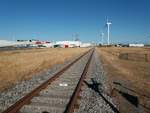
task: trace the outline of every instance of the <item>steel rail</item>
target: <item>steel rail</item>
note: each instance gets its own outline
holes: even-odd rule
[[[88,71],[89,66],[94,52],[94,49],[93,49],[89,59],[83,71],[80,79],[73,94],[64,112],[65,113],[73,113],[75,108],[75,106],[77,103],[78,98],[81,90],[82,85]]]
[[[93,49],[92,49],[88,50],[88,51],[81,55],[76,59],[72,62],[68,64],[68,65],[63,68],[58,72],[55,74],[49,79],[36,88],[25,96],[20,99],[14,104],[12,105],[3,112],[4,113],[19,113],[19,111],[23,105],[24,106],[26,104],[30,103],[30,101],[34,96],[38,95],[39,92],[43,89],[44,89],[56,79],[59,77],[67,70],[75,63],[79,60],[84,56],[90,52],[91,51],[93,51]],[[82,78],[83,80],[83,77]]]

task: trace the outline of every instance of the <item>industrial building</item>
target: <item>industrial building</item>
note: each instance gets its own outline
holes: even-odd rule
[[[57,47],[62,48],[68,48],[83,47],[90,47],[93,45],[90,43],[83,43],[80,41],[63,41],[51,42],[47,41],[33,40],[20,40],[14,41],[0,40],[0,47],[23,47],[28,48],[32,47],[33,49],[33,47],[38,48],[46,48],[44,47],[51,48],[57,48],[55,47],[59,48]]]
[[[80,47],[82,43],[79,41],[58,41],[57,40],[56,45],[62,45],[60,46],[64,48],[73,47]]]

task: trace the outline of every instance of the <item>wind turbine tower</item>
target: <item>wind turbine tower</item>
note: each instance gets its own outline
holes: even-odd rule
[[[108,18],[107,20],[107,24],[106,22],[107,26],[107,31],[108,39],[107,40],[109,46],[110,44],[110,26],[112,23],[108,21]]]
[[[101,42],[103,46],[103,43],[104,33],[102,31],[101,36]]]

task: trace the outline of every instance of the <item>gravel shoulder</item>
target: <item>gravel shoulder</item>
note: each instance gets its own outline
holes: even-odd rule
[[[107,79],[103,70],[101,63],[97,54],[97,52],[95,52],[90,65],[87,75],[83,89],[83,91],[81,93],[81,99],[80,106],[78,110],[76,110],[76,113],[114,113],[114,112],[106,101],[104,101],[104,98],[108,100],[111,104],[113,104],[112,99],[104,92],[107,90],[106,79]]]

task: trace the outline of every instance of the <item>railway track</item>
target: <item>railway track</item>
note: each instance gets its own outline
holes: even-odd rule
[[[4,113],[73,113],[76,108],[78,103],[77,103],[79,96],[80,91],[88,69],[94,50],[95,49],[92,49],[90,50],[79,57],[71,63],[58,72],[52,77],[50,79],[43,83],[31,92],[29,93],[18,101],[3,112]]]

